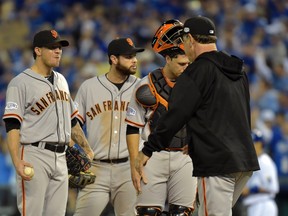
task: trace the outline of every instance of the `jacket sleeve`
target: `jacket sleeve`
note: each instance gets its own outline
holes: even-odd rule
[[[146,156],[151,157],[154,150],[155,151],[160,151],[168,147],[173,137],[191,118],[199,106],[201,102],[201,95],[197,85],[196,85],[194,81],[189,74],[189,71],[185,71],[178,79],[172,91],[170,96],[169,101],[168,111],[159,118],[158,124],[153,133],[150,134],[146,143],[145,141],[142,151]]]

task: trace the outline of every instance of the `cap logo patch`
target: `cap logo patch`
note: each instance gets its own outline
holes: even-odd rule
[[[57,38],[58,37],[58,33],[54,30],[51,30],[51,33],[54,38]]]
[[[184,27],[184,30],[182,30],[186,33],[189,33],[190,30],[189,27]]]
[[[127,41],[130,46],[134,46],[133,41],[129,38],[127,38]]]
[[[7,102],[5,109],[8,110],[14,110],[18,109],[18,107],[17,103],[13,102]]]
[[[214,34],[214,30],[209,30],[209,34]]]

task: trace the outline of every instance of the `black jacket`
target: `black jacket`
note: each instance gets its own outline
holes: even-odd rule
[[[246,74],[243,70],[243,61],[236,57],[228,55],[222,52],[213,51],[201,54],[184,72],[177,80],[169,99],[169,105],[168,112],[161,116],[156,129],[149,137],[142,150],[145,155],[151,156],[153,151],[160,151],[165,148],[167,143],[169,143],[175,133],[186,123],[188,133],[191,137],[189,144],[189,154],[193,161],[194,167],[193,176],[213,176],[243,171],[251,171],[258,170],[259,166],[251,135],[250,112],[250,105],[249,84]]]

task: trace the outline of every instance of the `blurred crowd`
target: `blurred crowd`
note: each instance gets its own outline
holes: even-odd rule
[[[280,184],[280,190],[278,202],[279,206],[286,202],[284,194],[288,193],[288,54],[288,0],[148,0],[16,0],[1,0],[0,5],[0,110],[2,116],[4,110],[6,89],[9,82],[12,78],[30,66],[33,61],[31,45],[33,35],[40,30],[50,28],[56,29],[62,38],[70,40],[70,47],[63,49],[62,65],[56,70],[63,74],[69,83],[71,92],[74,97],[79,86],[84,80],[93,76],[107,72],[109,68],[107,53],[107,44],[116,37],[131,37],[136,45],[146,48],[145,52],[138,55],[139,70],[137,76],[142,77],[157,67],[163,65],[162,58],[152,52],[151,45],[152,37],[157,28],[163,21],[174,18],[178,19],[183,22],[188,18],[195,15],[203,15],[212,19],[217,24],[218,50],[225,50],[229,53],[241,57],[244,61],[250,82],[251,94],[251,111],[252,127],[260,129],[264,134],[267,152],[271,155],[277,166]],[[15,184],[14,172],[5,143],[6,134],[4,124],[1,119],[0,124],[0,206],[4,201],[3,192],[6,188]],[[287,206],[283,205],[283,209],[287,210]]]

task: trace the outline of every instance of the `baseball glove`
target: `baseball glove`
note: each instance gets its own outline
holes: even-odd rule
[[[69,187],[72,188],[79,188],[81,189],[85,187],[86,185],[94,183],[96,177],[94,173],[90,171],[84,171],[86,172],[81,172],[77,175],[69,175]]]
[[[70,174],[74,176],[77,176],[80,172],[84,172],[88,170],[91,166],[91,162],[87,156],[83,151],[81,151],[80,147],[75,147],[76,143],[75,145],[71,147],[69,145],[66,151],[66,159],[68,171],[68,174]]]

